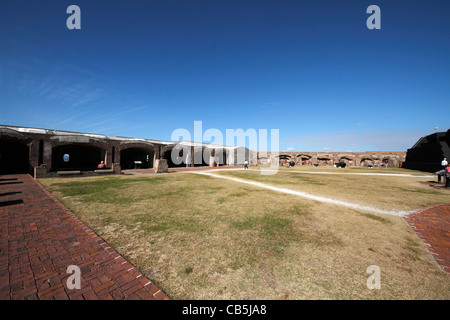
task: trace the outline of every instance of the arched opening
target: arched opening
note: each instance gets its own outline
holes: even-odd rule
[[[29,159],[29,147],[23,142],[14,140],[6,139],[0,139],[0,174],[30,173],[31,169]]]
[[[232,158],[231,163],[229,161],[229,164],[236,165],[243,165],[246,160],[247,160],[250,165],[254,164],[249,149],[244,147],[236,147],[238,148],[234,149]]]
[[[373,157],[374,165],[376,167],[381,166],[381,159],[377,157]]]
[[[225,150],[216,149],[215,154],[215,161],[217,162],[218,166],[224,166],[228,164],[227,161],[227,151]]]
[[[332,161],[333,160],[327,157],[318,157],[318,164],[322,166],[333,165]]]
[[[204,150],[207,150],[205,149],[203,150],[199,150],[194,152],[194,165],[195,167],[204,166],[209,166],[209,156],[210,152]],[[206,156],[206,157],[204,156],[205,154]],[[206,158],[208,159],[205,159]]]
[[[302,165],[312,165],[311,156],[307,155],[305,155],[301,154],[297,156],[297,163],[301,164]]]
[[[291,159],[291,156],[287,155],[279,155],[279,164],[283,166],[287,164]]]
[[[360,164],[360,166],[366,167],[369,166],[373,166],[374,164],[374,160],[371,158],[362,158]]]
[[[187,165],[187,161],[190,161],[189,157],[190,153],[182,147],[177,146],[173,148],[164,152],[163,154],[163,158],[167,160],[168,166],[169,168],[186,167]]]
[[[392,166],[393,161],[394,162],[392,158],[390,157],[386,157],[382,158],[381,162],[381,166],[384,167]]]
[[[154,157],[155,153],[153,149],[137,148],[128,148],[120,151],[120,165],[122,170],[131,169],[142,169],[153,168]]]
[[[355,163],[353,163],[353,159],[348,157],[344,157],[346,156],[342,157],[339,159],[339,163],[345,163],[347,166],[351,166]]]
[[[52,150],[52,171],[66,171],[70,170],[85,171],[91,171],[95,170],[100,162],[105,160],[105,150],[101,148],[89,145],[79,145],[76,144],[72,145],[65,145],[54,147]]]

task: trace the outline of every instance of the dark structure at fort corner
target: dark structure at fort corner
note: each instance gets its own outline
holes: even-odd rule
[[[445,132],[438,132],[422,137],[415,143],[413,147],[407,150],[406,160],[403,164],[403,167],[410,169],[432,172],[438,171],[442,169],[441,162],[444,158],[450,159],[450,129]]]

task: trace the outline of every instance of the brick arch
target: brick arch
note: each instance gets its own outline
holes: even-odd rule
[[[215,161],[218,166],[221,166],[229,164],[228,157],[228,155],[229,151],[225,148],[215,148],[214,151],[214,157]]]
[[[84,136],[69,135],[66,135],[62,136],[57,136],[50,138],[50,143],[52,148],[61,146],[66,145],[80,145],[96,147],[106,149],[109,143],[109,141],[101,139],[88,137]]]
[[[155,145],[151,143],[139,142],[127,142],[125,143],[120,143],[118,147],[118,150],[119,152],[127,149],[133,148],[138,149],[151,150],[156,153],[159,153],[159,148]]]
[[[64,170],[73,170],[88,171],[95,170],[97,166],[100,162],[105,160],[106,150],[106,145],[93,143],[82,143],[78,142],[74,143],[64,143],[60,143],[52,144],[51,159],[51,171]],[[65,154],[69,155],[67,163],[64,159]]]
[[[340,155],[339,158],[339,163],[344,163],[348,166],[353,166],[355,163],[355,157],[351,155]]]
[[[333,163],[333,157],[328,155],[319,155],[317,158],[318,164],[321,165],[332,165]]]
[[[159,158],[159,148],[153,144],[148,142],[128,142],[119,144],[117,152],[118,157],[115,157],[120,164],[122,169],[145,168],[154,168],[155,160]]]
[[[280,154],[276,157],[278,158],[278,162],[283,165],[288,163],[288,162],[292,160],[292,156],[288,154],[286,154],[282,153],[284,154]]]
[[[297,155],[296,156],[296,163],[302,165],[311,165],[312,163],[312,156],[308,154],[302,153]]]
[[[192,150],[191,149],[192,147],[187,145],[183,145],[179,143],[175,143],[173,144],[164,146],[161,150],[159,157],[161,159],[166,159],[169,168],[180,167],[185,167],[190,165],[191,161],[190,155]],[[175,148],[179,150],[177,155],[176,164],[172,159],[172,152]]]
[[[373,165],[375,164],[375,160],[371,157],[362,157],[360,161],[360,166],[364,166]]]
[[[0,128],[0,139],[11,140],[17,141],[22,144],[27,144],[25,145],[30,146],[32,142],[32,139],[17,131],[9,128]]]
[[[194,148],[193,151],[194,162],[194,166],[209,166],[210,164],[210,156],[213,151],[214,153],[214,149],[204,146],[202,146],[200,151],[199,149],[201,148]]]
[[[174,143],[169,145],[165,145],[165,146],[161,148],[161,157],[168,151],[169,151],[176,147],[183,148],[192,148],[189,146],[180,144],[180,142],[176,142]]]

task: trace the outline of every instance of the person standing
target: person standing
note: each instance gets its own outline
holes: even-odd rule
[[[246,159],[244,162],[244,169],[248,169],[248,162]]]
[[[446,168],[448,164],[447,160],[448,159],[444,158],[441,163],[441,167],[444,169],[446,169]]]
[[[444,177],[444,185],[446,188],[450,187],[450,164],[447,164],[447,167],[445,168]]]

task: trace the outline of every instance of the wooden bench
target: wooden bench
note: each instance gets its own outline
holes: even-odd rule
[[[114,173],[114,170],[112,169],[98,169],[94,171],[97,173]]]
[[[81,174],[81,171],[74,170],[72,171],[57,171],[57,174],[60,175],[77,175]]]

